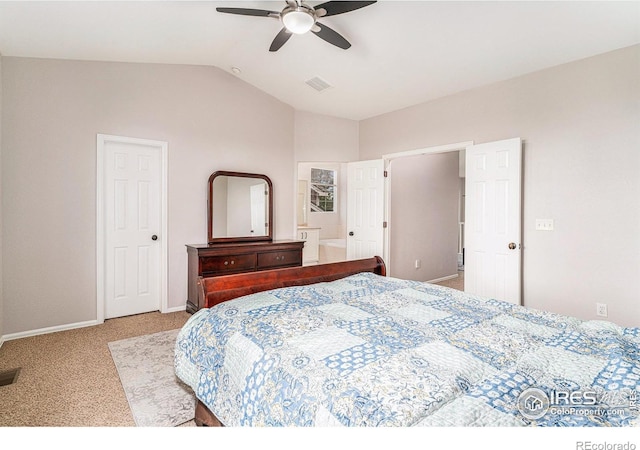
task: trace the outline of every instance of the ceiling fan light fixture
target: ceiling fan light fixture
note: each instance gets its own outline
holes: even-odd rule
[[[273,18],[279,19],[283,26],[273,40],[269,48],[270,53],[277,51],[295,34],[304,34],[310,31],[323,40],[337,47],[345,50],[351,47],[350,43],[341,35],[329,27],[317,22],[318,18],[337,15],[360,9],[377,2],[375,1],[328,1],[314,7],[306,5],[304,0],[284,0],[287,5],[281,12],[261,9],[245,8],[216,8],[217,12],[240,15]]]
[[[304,34],[311,30],[315,23],[315,18],[313,13],[303,8],[298,8],[285,11],[282,15],[282,22],[287,30],[295,34]]]

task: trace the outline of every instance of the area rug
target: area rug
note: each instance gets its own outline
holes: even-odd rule
[[[110,350],[136,424],[140,427],[168,427],[180,425],[193,419],[195,408],[195,397],[189,387],[176,377],[174,370],[174,348],[178,330],[171,330],[107,343]]]

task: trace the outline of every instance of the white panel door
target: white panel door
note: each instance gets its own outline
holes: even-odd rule
[[[384,217],[384,163],[383,159],[348,163],[347,192],[347,259],[351,260],[383,255],[384,233],[383,225]]]
[[[161,305],[161,251],[160,240],[164,238],[161,234],[161,198],[162,156],[161,149],[154,145],[148,145],[142,142],[119,140],[104,140],[104,243],[104,293],[105,319],[159,310]]]
[[[466,148],[465,245],[465,270],[464,285],[465,292],[507,301],[517,304],[521,302],[521,138],[515,138],[506,140],[470,146]]]
[[[251,230],[250,232],[252,236],[267,236],[267,218],[265,213],[266,209],[266,196],[267,194],[264,183],[250,186],[251,221]]]

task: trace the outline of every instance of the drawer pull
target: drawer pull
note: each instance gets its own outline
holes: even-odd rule
[[[229,261],[225,261],[224,264],[225,265],[230,265],[228,264],[234,265],[235,261],[233,260],[232,259],[229,263]]]

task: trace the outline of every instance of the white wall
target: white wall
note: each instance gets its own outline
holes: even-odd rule
[[[294,112],[292,108],[215,67],[88,62],[4,57],[2,61],[2,163],[4,314],[3,335],[94,320],[96,315],[96,134],[100,133],[168,141],[168,300],[170,308],[184,308],[187,292],[187,261],[185,244],[203,244],[207,239],[206,203],[208,178],[213,171],[222,170],[267,174],[274,186],[275,238],[290,239],[295,235],[292,221],[294,200],[292,187],[295,181],[294,150]]]
[[[376,117],[360,122],[360,158],[371,159],[389,153],[472,140],[479,143],[521,136],[524,141],[523,208],[523,296],[525,306],[572,315],[586,319],[595,319],[596,302],[608,303],[609,319],[623,325],[640,326],[640,45],[627,48],[498,83]],[[536,218],[554,218],[555,230],[551,232],[535,231]]]
[[[457,274],[458,220],[459,186],[460,182],[458,152],[443,153],[405,157],[392,160],[389,165],[390,181],[390,218],[389,224],[390,252],[390,276],[420,281],[429,281]],[[415,267],[416,260],[420,260],[420,268]]]

